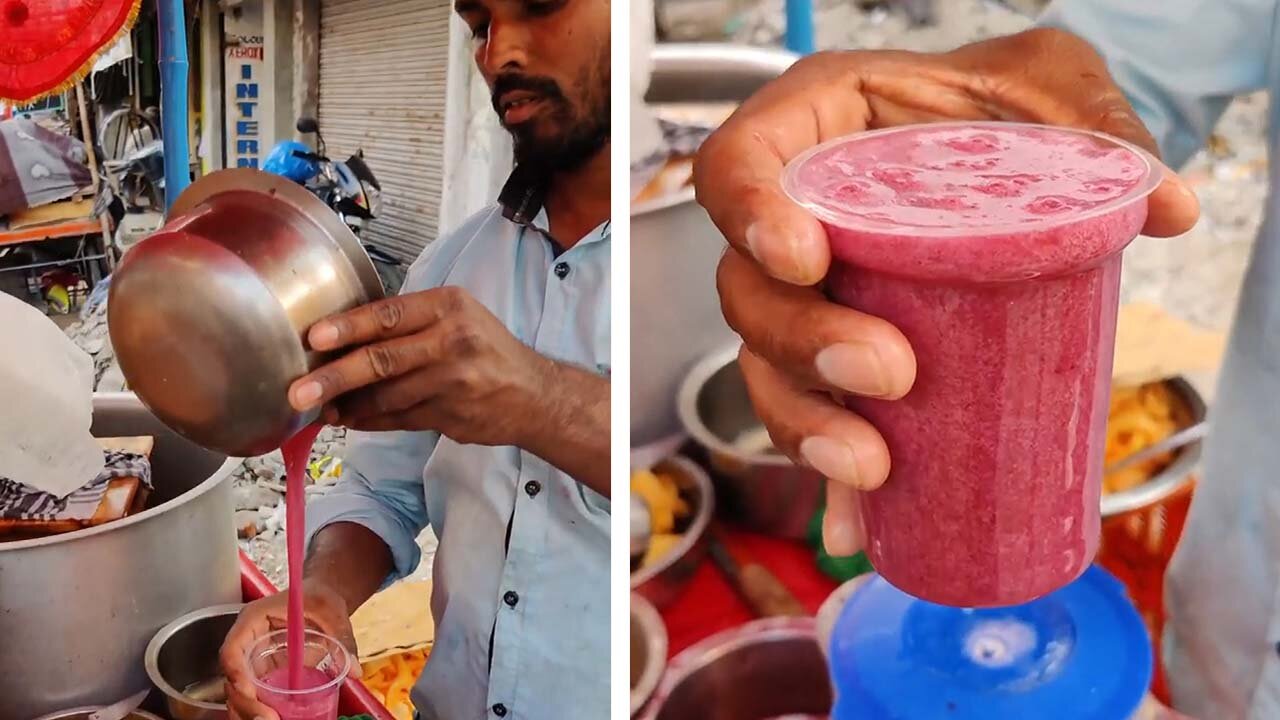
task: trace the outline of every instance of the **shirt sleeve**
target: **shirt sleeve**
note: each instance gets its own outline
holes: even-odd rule
[[[1271,56],[1277,0],[1055,0],[1037,24],[1067,30],[1089,41],[1105,58],[1114,77],[1159,144],[1166,164],[1178,168],[1203,146],[1216,123],[1233,97],[1264,88]]]
[[[439,439],[439,434],[422,432],[391,432],[369,433],[350,432],[344,457],[342,475],[338,483],[330,492],[307,505],[307,530],[305,543],[308,548],[316,533],[328,525],[339,522],[351,522],[364,526],[380,537],[392,552],[394,569],[385,582],[385,586],[413,572],[422,557],[417,537],[428,524],[424,484],[424,468]]]

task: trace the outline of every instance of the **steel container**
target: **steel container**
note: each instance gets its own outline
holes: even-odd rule
[[[158,632],[147,646],[144,660],[147,674],[155,688],[160,691],[168,713],[172,720],[226,720],[229,716],[226,704],[194,700],[184,695],[183,690],[193,685],[221,675],[219,656],[222,645],[244,605],[238,603],[203,608],[177,618]]]
[[[692,517],[675,547],[651,565],[638,569],[631,574],[631,590],[640,595],[660,609],[666,608],[679,597],[705,557],[707,549],[706,535],[716,505],[715,492],[710,479],[702,468],[687,458],[676,455],[653,466],[654,471],[672,477],[691,508]]]
[[[168,224],[129,251],[114,274],[109,294],[108,317],[112,343],[128,385],[158,418],[197,444],[235,457],[268,453],[318,415],[296,413],[287,400],[288,385],[328,359],[326,355],[310,352],[304,341],[306,331],[318,320],[383,297],[383,288],[374,266],[354,235],[322,201],[286,178],[246,168],[215,171],[192,184],[174,203]]]
[[[645,720],[762,720],[787,717],[828,717],[833,699],[825,657],[818,644],[813,618],[769,618],[756,620],[710,637],[683,651],[673,659],[651,700],[641,716]]]
[[[642,709],[656,688],[665,668],[668,649],[668,638],[664,624],[656,609],[642,596],[632,593],[630,600],[630,715],[635,716]]]
[[[696,363],[684,378],[678,394],[678,411],[683,428],[706,453],[707,465],[712,468],[717,497],[717,515],[745,529],[781,538],[804,539],[810,522],[823,503],[825,481],[820,474],[794,464],[790,459],[773,449],[753,408],[737,360],[739,344],[735,343],[716,350]]]
[[[231,476],[238,463],[187,441],[160,423],[132,394],[96,394],[92,431],[97,437],[154,436],[155,443],[151,459],[154,488],[149,509],[119,521],[56,536],[0,543],[0,720],[26,720],[72,708],[111,704],[151,686],[144,665],[144,650],[157,631],[178,616],[210,605],[239,602],[241,593]]]
[[[722,318],[715,282],[715,269],[727,244],[695,199],[692,187],[679,192],[634,206],[631,213],[631,338],[631,446],[645,446],[680,432],[675,397],[684,374],[698,358],[736,337]],[[650,104],[740,102],[790,66],[797,56],[781,51],[720,44],[658,44],[653,53],[653,71],[646,99]]]

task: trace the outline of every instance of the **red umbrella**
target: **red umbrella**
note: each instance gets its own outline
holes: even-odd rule
[[[131,28],[138,15],[141,0],[0,0],[0,100],[26,103],[64,91],[87,74],[97,56]]]

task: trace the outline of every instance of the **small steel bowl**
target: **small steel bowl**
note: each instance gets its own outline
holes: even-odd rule
[[[228,604],[204,608],[179,617],[160,630],[149,643],[144,656],[145,667],[152,684],[164,695],[167,709],[173,720],[227,720],[229,714],[225,704],[196,701],[184,696],[183,689],[191,685],[220,675],[219,654],[222,644],[244,605],[240,604]]]
[[[825,483],[820,474],[797,465],[770,447],[753,449],[742,446],[742,438],[769,439],[754,411],[737,360],[740,345],[735,344],[716,351],[695,364],[685,377],[678,394],[678,412],[685,430],[707,454],[708,465],[712,468],[719,500],[717,515],[747,530],[782,538],[803,539],[813,517],[823,502]]]
[[[666,608],[679,596],[706,555],[706,533],[716,504],[715,493],[709,477],[697,464],[682,456],[674,456],[655,465],[654,470],[672,477],[680,487],[682,495],[691,505],[692,517],[678,544],[654,564],[639,569],[631,574],[631,590],[639,594],[659,608]]]
[[[92,714],[103,708],[99,706],[88,706],[62,711],[42,716],[35,720],[89,720]],[[162,720],[161,718],[153,714],[136,708],[123,720]]]
[[[108,302],[110,339],[129,387],[161,421],[195,443],[233,457],[257,456],[272,450],[318,415],[318,411],[302,414],[293,410],[286,397],[289,384],[326,361],[329,356],[309,351],[303,336],[316,321],[384,297],[384,290],[374,265],[354,235],[322,201],[286,178],[246,168],[217,171],[196,181],[177,198],[166,225],[131,249],[113,275]]]
[[[630,600],[630,715],[634,716],[638,714],[655,690],[665,668],[668,649],[668,638],[664,624],[656,609],[640,595],[632,592]]]
[[[814,619],[810,618],[768,618],[754,621],[712,636],[683,651],[672,660],[649,704],[641,715],[644,720],[705,720],[709,718],[730,718],[734,720],[761,720],[790,716],[826,717],[831,711],[833,699],[825,658],[816,640]]]
[[[1101,515],[1105,518],[1118,516],[1152,506],[1177,493],[1192,481],[1193,474],[1199,464],[1204,441],[1198,440],[1179,449],[1172,462],[1161,471],[1144,483],[1122,491],[1103,495],[1101,502]],[[1207,408],[1203,398],[1190,382],[1183,378],[1179,377],[1164,381],[1186,404],[1191,414],[1190,423],[1199,423],[1206,418]]]

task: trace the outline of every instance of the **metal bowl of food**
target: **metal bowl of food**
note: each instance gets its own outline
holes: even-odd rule
[[[318,415],[293,411],[287,399],[288,385],[328,359],[324,354],[312,352],[303,339],[308,328],[320,319],[384,297],[384,290],[375,268],[355,236],[322,201],[286,178],[246,168],[216,171],[195,182],[177,198],[166,225],[129,251],[112,277],[108,308],[110,337],[128,385],[161,421],[197,444],[238,458],[268,453]]]
[[[1151,507],[1187,488],[1200,461],[1203,443],[1202,439],[1197,439],[1171,452],[1172,456],[1166,464],[1142,483],[1112,492],[1104,492],[1101,503],[1101,513],[1104,518],[1119,516]],[[1182,377],[1162,381],[1173,397],[1182,406],[1177,409],[1187,427],[1198,426],[1203,430],[1207,412],[1206,405],[1202,397],[1192,384]]]
[[[668,638],[664,624],[656,609],[642,596],[632,592],[630,602],[630,712],[633,717],[642,709],[656,688],[665,667],[668,648]]]
[[[145,656],[145,667],[153,685],[163,694],[168,712],[174,720],[226,720],[229,716],[223,691],[223,679],[218,660],[221,646],[242,608],[243,604],[227,604],[200,609],[176,619],[160,630],[149,643]]]
[[[665,608],[679,596],[706,555],[706,535],[716,503],[716,496],[710,479],[702,468],[686,457],[674,456],[658,463],[652,468],[653,472],[670,478],[678,488],[681,497],[690,508],[689,517],[675,528],[680,538],[672,546],[655,559],[634,569],[631,575],[631,589],[659,608]]]
[[[825,658],[817,642],[814,619],[789,617],[757,620],[715,635],[683,651],[672,660],[649,704],[640,716],[646,720],[704,720],[709,717],[734,718],[827,717],[831,710],[833,699]]]
[[[823,501],[825,481],[818,473],[796,465],[775,449],[754,411],[737,360],[739,343],[720,349],[699,361],[687,374],[678,393],[678,412],[685,430],[704,450],[713,473],[718,497],[717,513],[740,527],[773,536],[794,539],[804,538],[810,522]]]

